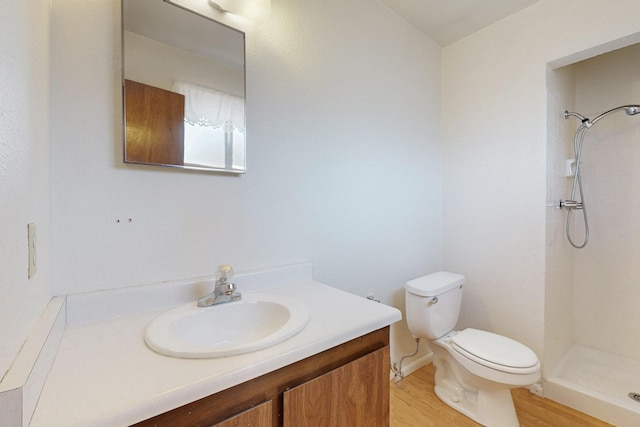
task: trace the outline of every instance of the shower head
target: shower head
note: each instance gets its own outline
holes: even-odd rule
[[[627,115],[631,116],[635,115],[640,114],[640,105],[632,104],[614,108],[604,112],[593,119],[590,119],[576,112],[565,111],[564,115],[565,119],[571,117],[575,117],[579,119],[582,123],[584,127],[589,128],[599,120],[607,116],[612,113],[619,111],[624,110]]]
[[[624,110],[627,115],[632,116],[640,113],[640,105],[630,104],[631,105],[626,105],[614,108],[607,111],[601,114],[592,120],[591,119],[591,124],[595,124],[599,120],[607,116],[612,113],[622,110]]]
[[[630,105],[623,107],[627,115],[631,116],[640,113],[640,105]]]

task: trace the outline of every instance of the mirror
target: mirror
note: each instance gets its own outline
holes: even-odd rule
[[[171,0],[122,0],[123,99],[124,109],[124,162],[220,172],[241,173],[246,172],[245,77],[245,54],[244,33],[187,9]]]

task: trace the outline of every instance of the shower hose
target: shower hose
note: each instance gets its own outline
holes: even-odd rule
[[[589,127],[584,121],[576,131],[574,137],[575,171],[570,201],[565,201],[565,206],[568,210],[565,227],[566,236],[570,244],[577,249],[583,248],[587,245],[589,238],[589,228],[586,204],[585,203],[581,177],[580,164],[584,137]],[[571,236],[571,229],[573,213],[576,209],[581,210],[584,222],[584,238],[582,243],[576,243]],[[573,206],[568,206],[566,202],[575,201],[576,201],[576,192],[578,192],[580,197],[579,202],[573,204]]]

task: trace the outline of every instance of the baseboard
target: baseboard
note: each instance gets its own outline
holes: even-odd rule
[[[402,366],[402,376],[405,377],[411,374],[417,370],[428,364],[432,362],[433,352],[426,355],[416,359]],[[394,373],[392,369],[390,372],[390,380],[396,379],[398,380],[402,378],[396,377],[395,371]]]

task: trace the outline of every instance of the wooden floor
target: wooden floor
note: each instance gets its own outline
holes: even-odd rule
[[[423,427],[436,426],[475,427],[481,425],[449,407],[438,398],[433,391],[434,383],[434,366],[429,364],[396,383],[391,382],[390,427]],[[511,390],[521,427],[602,427],[611,425],[550,400],[542,398],[532,394],[525,388]]]

